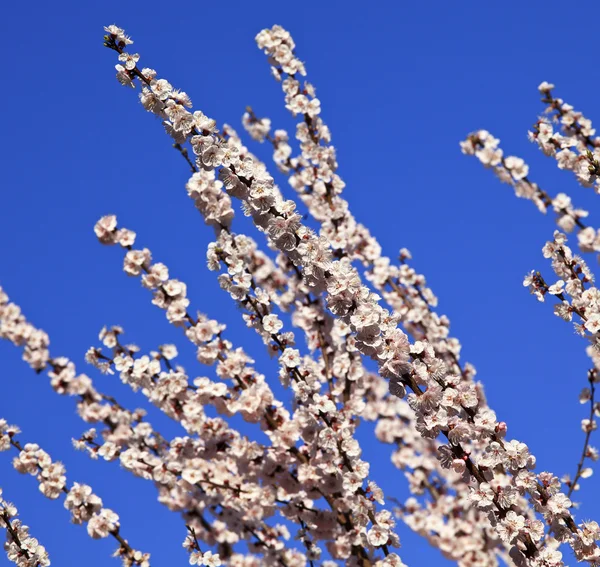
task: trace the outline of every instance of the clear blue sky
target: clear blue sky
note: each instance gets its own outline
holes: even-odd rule
[[[579,186],[526,140],[526,132],[542,108],[536,88],[543,79],[557,84],[557,93],[599,123],[598,86],[592,40],[581,40],[600,15],[600,6],[589,4],[563,26],[568,13],[563,2],[448,3],[436,2],[213,2],[175,3],[106,1],[98,2],[10,2],[3,9],[2,55],[4,106],[1,132],[0,283],[31,319],[51,335],[53,354],[70,356],[105,389],[131,405],[143,404],[113,377],[100,377],[82,362],[103,324],[123,324],[128,340],[148,349],[180,339],[137,281],[121,273],[121,252],[98,245],[91,227],[102,214],[114,213],[180,278],[187,282],[195,306],[229,324],[233,337],[257,356],[257,365],[275,381],[274,366],[263,357],[259,339],[243,327],[240,316],[205,267],[205,248],[211,237],[185,193],[186,170],[160,126],[114,78],[115,54],[102,47],[103,26],[115,22],[133,37],[142,62],[190,94],[196,108],[241,130],[240,119],[246,104],[271,117],[275,126],[292,130],[294,122],[282,105],[282,95],[253,39],[258,30],[278,22],[291,30],[322,103],[323,117],[331,128],[348,199],[357,218],[371,228],[390,256],[404,245],[413,252],[414,266],[426,276],[464,347],[463,358],[476,365],[492,406],[509,425],[509,436],[527,442],[538,457],[539,469],[573,473],[582,446],[581,419],[587,411],[576,400],[588,367],[584,342],[521,286],[524,274],[534,267],[549,271],[540,249],[555,227],[551,216],[542,217],[531,203],[519,200],[473,159],[461,155],[458,143],[469,131],[485,127],[502,140],[504,151],[527,159],[531,177],[551,194],[564,190],[591,212],[590,225],[600,226],[600,197]],[[152,553],[154,567],[188,564],[181,543],[185,534],[181,520],[156,503],[154,486],[118,469],[117,464],[93,462],[71,448],[70,439],[85,430],[72,400],[54,395],[45,376],[32,373],[11,345],[1,343],[2,377],[0,415],[22,427],[24,440],[36,441],[66,464],[70,480],[88,482],[121,515],[123,530],[133,545]],[[110,557],[113,541],[91,542],[83,528],[69,525],[67,510],[39,495],[35,480],[12,471],[9,453],[0,455],[0,484],[50,553],[53,565],[98,567],[119,564]],[[389,464],[387,448],[368,449],[377,478],[390,495],[405,496],[404,477]],[[411,565],[445,564],[438,553],[402,526],[402,558]],[[597,476],[583,482],[580,518],[599,519],[600,493]],[[177,431],[155,410],[149,416],[160,428]],[[190,362],[192,376],[211,372]],[[266,147],[255,151],[267,159]]]

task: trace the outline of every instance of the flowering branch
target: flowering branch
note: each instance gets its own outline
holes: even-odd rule
[[[582,113],[574,110],[572,106],[553,96],[552,92],[554,85],[544,81],[538,88],[543,97],[541,101],[547,105],[546,114],[550,115],[550,119],[543,117],[538,120],[529,134],[530,140],[536,143],[546,155],[555,157],[559,169],[571,170],[581,185],[588,187],[594,187],[596,193],[600,193],[600,138],[594,137],[595,131],[590,120],[584,117]],[[553,126],[554,122],[560,122],[563,135],[558,132],[554,132]]]
[[[570,498],[573,492],[579,488],[578,482],[580,478],[588,478],[593,472],[591,468],[584,468],[586,459],[590,459],[594,461],[598,460],[598,452],[595,448],[590,446],[590,440],[592,432],[598,428],[594,418],[600,411],[595,399],[596,383],[600,381],[598,368],[594,368],[588,371],[588,380],[590,387],[583,389],[580,395],[580,403],[589,402],[590,409],[589,418],[582,421],[582,428],[585,433],[584,443],[582,452],[573,481],[569,480],[566,484],[570,487],[567,496]]]
[[[120,524],[118,515],[111,510],[102,507],[102,500],[93,493],[91,487],[76,483],[68,490],[64,466],[59,462],[53,462],[50,456],[37,445],[29,443],[23,446],[15,437],[20,431],[17,427],[7,425],[6,420],[0,419],[0,451],[5,451],[12,447],[20,453],[13,461],[13,467],[20,473],[35,476],[39,484],[40,492],[50,499],[57,499],[62,494],[66,495],[64,505],[71,513],[73,522],[77,524],[86,523],[88,535],[95,539],[105,538],[110,535],[120,544],[114,555],[122,558],[124,567],[150,567],[149,554],[133,549],[120,533]]]
[[[499,145],[499,141],[484,129],[470,134],[465,141],[461,142],[461,149],[464,154],[476,156],[485,167],[491,167],[500,180],[513,186],[517,197],[529,199],[534,202],[540,212],[545,213],[551,206],[556,214],[556,222],[561,229],[568,233],[576,229],[580,247],[583,252],[600,251],[600,233],[593,228],[585,225],[581,219],[587,217],[589,213],[582,209],[574,209],[569,196],[564,193],[559,193],[554,199],[546,192],[528,178],[529,167],[522,158],[511,156],[504,157],[503,152]]]
[[[0,487],[0,528],[6,529],[6,541],[4,546],[8,559],[19,567],[46,567],[50,565],[48,554],[43,546],[39,544],[38,540],[29,535],[29,528],[16,518],[18,511],[14,504],[8,502],[2,498],[2,490]]]

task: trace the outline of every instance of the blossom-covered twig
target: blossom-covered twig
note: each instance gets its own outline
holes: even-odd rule
[[[485,167],[491,167],[500,180],[513,186],[515,193],[518,197],[529,199],[535,204],[540,212],[545,213],[550,207],[556,213],[556,222],[560,229],[568,233],[576,230],[580,248],[582,252],[600,251],[600,232],[585,224],[582,220],[588,216],[588,211],[574,208],[570,197],[564,193],[559,193],[553,198],[528,177],[529,168],[522,158],[514,156],[504,156],[503,151],[499,146],[499,140],[483,129],[470,134],[465,141],[461,142],[461,149],[464,154],[476,156]]]
[[[586,457],[594,461],[598,459],[598,451],[589,445],[591,433],[597,427],[593,415],[600,413],[600,405],[594,400],[596,385],[600,380],[599,374],[600,368],[600,291],[594,285],[594,277],[586,262],[580,257],[574,254],[568,246],[566,236],[558,231],[555,231],[553,240],[547,242],[543,249],[544,257],[552,259],[552,268],[559,279],[550,286],[539,272],[533,271],[525,277],[523,284],[542,302],[548,296],[554,296],[558,300],[554,305],[554,314],[570,323],[575,315],[579,320],[574,322],[575,331],[591,343],[586,350],[595,367],[588,371],[588,380],[590,387],[583,390],[580,395],[581,404],[590,401],[590,418],[582,420],[582,429],[586,434],[581,458],[574,478],[565,477],[565,484],[569,486],[568,497],[578,488],[578,480],[591,475],[592,469],[583,467]]]
[[[51,456],[36,444],[30,443],[23,445],[15,438],[19,431],[18,427],[7,424],[5,420],[0,419],[0,450],[5,451],[12,447],[20,453],[13,459],[13,466],[19,473],[33,475],[38,482],[40,492],[49,499],[56,499],[63,495],[65,496],[64,506],[71,512],[71,520],[77,524],[87,524],[87,531],[90,538],[98,539],[112,536],[120,545],[114,555],[121,557],[124,567],[150,567],[149,554],[133,549],[120,533],[119,516],[110,509],[103,508],[102,500],[93,493],[90,486],[75,482],[71,488],[67,488],[66,470],[63,464],[57,461],[52,461]]]
[[[48,567],[51,563],[47,551],[37,540],[29,534],[29,528],[25,525],[17,518],[18,512],[16,506],[12,503],[5,500],[2,496],[2,490],[0,487],[0,528],[6,529],[6,539],[4,546],[8,559],[19,567]]]
[[[584,443],[580,459],[573,479],[568,479],[565,483],[570,487],[567,496],[570,498],[574,491],[579,489],[578,481],[582,478],[588,478],[593,472],[591,468],[585,466],[587,459],[597,461],[599,457],[598,451],[590,445],[591,433],[597,429],[597,425],[593,416],[600,414],[600,407],[595,400],[596,384],[600,381],[598,368],[593,368],[588,371],[588,378],[589,388],[584,388],[580,394],[579,399],[581,403],[589,403],[590,410],[588,419],[582,420],[582,428],[585,434]]]

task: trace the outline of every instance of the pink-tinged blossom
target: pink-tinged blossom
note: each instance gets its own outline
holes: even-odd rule
[[[88,522],[87,527],[88,534],[95,539],[99,539],[108,537],[110,533],[118,531],[119,525],[119,516],[110,509],[101,509],[100,511],[92,516]]]

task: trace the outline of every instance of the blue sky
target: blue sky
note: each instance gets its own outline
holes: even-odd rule
[[[591,4],[567,27],[554,25],[566,9],[561,2],[449,3],[359,2],[245,2],[176,4],[106,0],[101,2],[11,3],[3,8],[6,24],[1,37],[5,105],[1,132],[0,283],[31,319],[51,335],[53,354],[70,356],[105,389],[131,405],[144,404],[114,378],[97,376],[82,360],[103,324],[124,325],[128,340],[148,349],[177,340],[190,361],[194,358],[137,281],[121,273],[121,251],[98,245],[92,227],[102,214],[115,213],[175,276],[187,282],[196,307],[227,323],[234,340],[256,355],[257,366],[275,382],[274,366],[265,358],[259,339],[244,328],[240,315],[205,266],[205,249],[213,233],[202,222],[183,190],[188,173],[160,126],[114,78],[115,54],[102,47],[103,26],[115,22],[133,37],[142,62],[191,95],[195,108],[242,131],[239,120],[247,104],[291,132],[294,122],[282,105],[282,95],[253,39],[259,30],[278,22],[291,30],[322,104],[322,116],[331,128],[348,199],[356,217],[369,226],[392,258],[403,245],[413,252],[415,268],[425,274],[463,347],[463,359],[476,365],[491,405],[509,425],[509,436],[527,442],[538,458],[538,469],[573,473],[584,440],[579,423],[588,411],[576,401],[588,368],[584,342],[521,286],[524,273],[537,267],[550,274],[540,249],[554,229],[552,216],[542,217],[531,203],[517,199],[474,159],[460,155],[459,143],[470,131],[485,127],[500,139],[505,152],[523,157],[530,165],[530,177],[551,194],[566,191],[577,205],[590,210],[590,225],[600,226],[599,197],[581,187],[528,142],[525,134],[542,108],[536,88],[543,79],[557,84],[557,93],[597,122],[598,79],[585,41],[586,24],[600,17],[600,7]],[[54,395],[45,376],[31,373],[12,346],[0,343],[3,376],[0,415],[23,428],[22,440],[36,441],[66,465],[70,480],[90,483],[106,504],[120,513],[124,532],[134,546],[152,552],[154,566],[186,564],[183,523],[156,502],[153,485],[133,478],[113,464],[94,462],[72,449],[70,439],[85,430],[72,400]],[[110,557],[113,541],[91,542],[83,528],[68,524],[68,511],[38,494],[35,480],[12,471],[9,453],[0,455],[0,485],[50,553],[54,565],[118,565]],[[405,495],[404,477],[390,465],[385,446],[367,451],[378,480],[391,495]],[[445,564],[438,553],[402,525],[403,559],[410,564]],[[596,476],[583,482],[579,518],[597,518],[600,498]],[[162,430],[177,430],[154,410],[149,416]],[[209,374],[210,370],[188,364],[191,375]],[[268,160],[268,148],[249,146]]]

